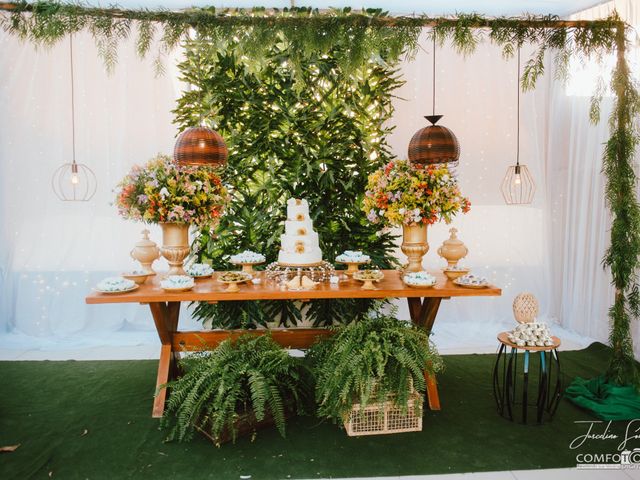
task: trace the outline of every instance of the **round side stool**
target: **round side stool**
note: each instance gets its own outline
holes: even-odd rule
[[[527,411],[529,406],[535,406],[537,423],[543,423],[545,414],[550,421],[557,409],[561,396],[561,382],[559,354],[557,350],[561,343],[559,337],[552,337],[553,345],[540,347],[536,346],[519,346],[509,341],[507,332],[502,332],[497,337],[500,344],[493,372],[493,390],[498,413],[509,420],[514,421],[514,412],[521,406],[522,418],[522,423],[527,424]],[[538,363],[538,373],[537,378],[530,379],[530,372],[533,363]],[[523,351],[522,374],[518,370],[518,351]],[[535,361],[535,353],[539,353],[539,362]],[[530,403],[530,398],[535,399],[535,403]],[[518,395],[520,388],[523,394]]]

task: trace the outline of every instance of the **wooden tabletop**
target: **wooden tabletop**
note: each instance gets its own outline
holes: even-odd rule
[[[196,280],[194,289],[180,293],[168,293],[161,289],[159,282],[164,275],[160,273],[150,278],[136,290],[128,293],[108,294],[93,292],[86,297],[86,303],[91,304],[114,303],[135,303],[191,301],[259,300],[298,300],[340,298],[389,298],[422,297],[487,296],[501,296],[501,289],[492,286],[480,289],[465,288],[455,285],[441,272],[431,272],[437,279],[436,286],[428,288],[415,288],[406,286],[401,279],[400,272],[396,270],[385,270],[383,279],[376,284],[377,290],[362,290],[362,282],[351,279],[335,284],[323,281],[315,289],[302,291],[281,290],[280,285],[275,281],[266,279],[264,272],[258,272],[257,277],[262,279],[262,283],[257,285],[250,282],[239,285],[240,291],[236,293],[225,292],[227,285],[217,281],[218,272],[211,278]]]

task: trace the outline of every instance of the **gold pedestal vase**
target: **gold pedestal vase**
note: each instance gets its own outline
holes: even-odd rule
[[[401,245],[402,252],[408,257],[409,263],[405,270],[408,272],[418,272],[423,270],[422,265],[422,259],[429,249],[429,246],[427,242],[427,224],[420,224],[418,225],[403,225],[403,241]]]
[[[183,267],[184,261],[190,252],[189,239],[189,224],[168,222],[170,223],[160,223],[163,234],[163,244],[160,251],[162,255],[168,262],[170,266],[168,275],[187,275]]]

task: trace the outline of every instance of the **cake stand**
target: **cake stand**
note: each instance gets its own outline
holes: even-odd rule
[[[333,265],[326,261],[323,261],[312,264],[293,264],[274,262],[268,265],[265,270],[267,279],[274,280],[288,281],[297,275],[301,276],[305,275],[314,281],[319,282],[329,281],[330,277],[335,271]]]
[[[375,290],[378,288],[374,286],[374,282],[379,282],[384,276],[383,271],[375,270],[363,271],[359,271],[354,274],[353,277],[356,280],[362,281],[363,285],[360,289],[367,290]]]
[[[242,271],[251,275],[252,275],[256,272],[253,268],[254,265],[259,265],[265,263],[264,261],[260,261],[258,262],[231,262],[232,264],[237,265],[241,265],[242,267]]]

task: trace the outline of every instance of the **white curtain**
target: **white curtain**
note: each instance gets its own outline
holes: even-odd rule
[[[92,167],[98,179],[98,192],[92,201],[84,204],[60,203],[51,192],[50,177],[55,168],[71,159],[69,56],[67,41],[41,51],[0,31],[0,71],[4,72],[0,85],[0,205],[3,221],[0,244],[1,293],[0,330],[11,333],[11,341],[39,344],[64,340],[81,344],[93,343],[156,341],[148,308],[136,305],[85,306],[83,297],[100,278],[134,266],[128,254],[143,227],[120,219],[111,205],[113,187],[133,164],[143,162],[158,152],[171,153],[175,132],[171,111],[181,90],[174,58],[168,59],[166,75],[155,78],[152,62],[137,59],[132,44],[123,44],[114,74],[107,75],[89,36],[74,36],[77,160]],[[465,263],[503,288],[503,297],[450,299],[442,304],[435,331],[436,343],[495,341],[495,332],[512,323],[511,307],[514,295],[525,290],[534,293],[541,303],[541,318],[559,323],[583,335],[605,340],[608,332],[607,309],[611,301],[608,275],[599,265],[608,241],[608,216],[603,199],[603,178],[600,172],[602,145],[609,133],[605,121],[594,127],[588,121],[588,97],[569,96],[562,84],[553,81],[552,66],[534,91],[521,94],[521,132],[520,161],[529,167],[538,186],[532,206],[506,206],[499,191],[506,168],[516,162],[516,59],[503,60],[499,49],[485,42],[476,53],[464,59],[448,46],[437,49],[436,112],[445,115],[440,123],[455,131],[463,150],[458,171],[463,192],[472,199],[472,211],[453,222],[470,251]],[[398,90],[390,144],[398,157],[404,157],[412,134],[427,123],[421,116],[431,114],[432,44],[423,36],[417,58],[400,66],[406,84]],[[429,230],[430,250],[425,259],[425,267],[435,269],[444,265],[435,250],[448,236],[449,225],[437,225]],[[611,101],[605,98],[602,118],[606,118]],[[152,228],[152,238],[160,242],[159,230]],[[400,315],[409,317],[403,302]],[[533,51],[525,48],[523,58]],[[193,325],[185,311],[186,323]]]

